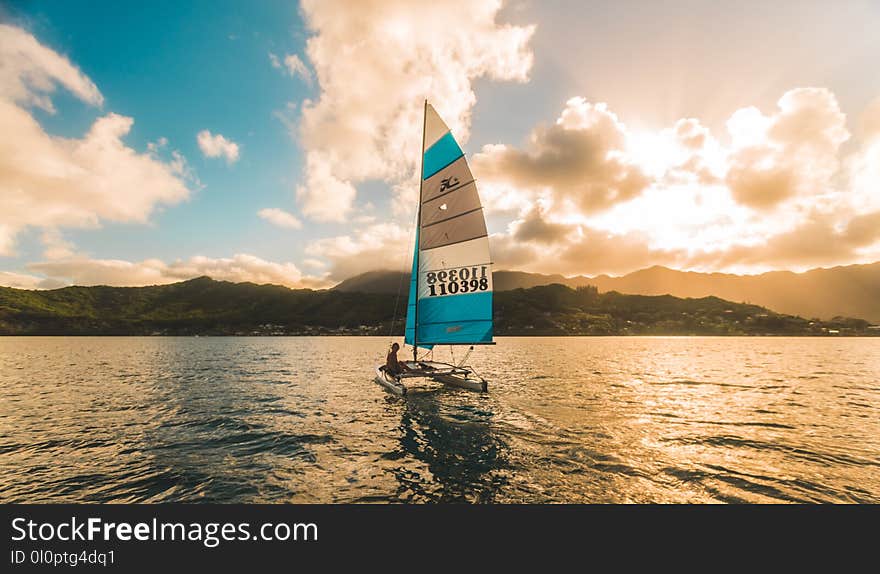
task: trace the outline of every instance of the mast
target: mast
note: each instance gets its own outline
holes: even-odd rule
[[[414,273],[416,273],[415,282],[415,297],[414,320],[413,345],[413,362],[417,361],[418,327],[418,306],[419,288],[418,284],[419,280],[419,230],[421,223],[422,197],[424,180],[424,165],[427,107],[427,100],[425,98],[423,112],[423,133],[422,144],[420,153],[419,188],[419,195],[415,237],[416,237]]]

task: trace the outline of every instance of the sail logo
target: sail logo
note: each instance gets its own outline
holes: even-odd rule
[[[441,181],[441,185],[438,192],[443,192],[447,190],[451,190],[460,185],[460,182],[458,178],[454,176],[443,179]]]
[[[462,330],[462,326],[461,325],[457,325],[455,326],[447,327],[446,330],[447,333],[454,333]]]

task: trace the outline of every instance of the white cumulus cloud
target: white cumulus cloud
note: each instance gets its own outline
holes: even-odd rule
[[[462,142],[468,139],[470,114],[476,99],[471,83],[478,78],[525,81],[534,59],[528,46],[534,27],[498,23],[497,18],[502,3],[498,0],[456,0],[431,3],[414,0],[396,0],[388,2],[346,2],[342,0],[307,0],[301,4],[305,22],[313,33],[307,43],[307,54],[321,90],[317,100],[303,102],[298,137],[306,152],[305,178],[296,195],[305,216],[324,221],[345,221],[351,212],[357,195],[356,184],[368,180],[385,180],[393,185],[413,178],[417,169],[424,98],[429,98]],[[413,195],[412,185],[396,188],[398,192]]]
[[[33,35],[22,29],[10,25],[0,24],[0,92],[0,96],[3,100],[29,105],[35,105],[49,112],[54,112],[54,107],[48,95],[55,90],[55,84],[60,84],[81,100],[92,105],[101,106],[104,100],[96,85],[65,57],[42,45]]]
[[[735,198],[741,203],[758,208],[769,208],[795,196],[813,196],[827,192],[833,176],[839,168],[838,149],[850,136],[846,126],[846,120],[833,93],[823,88],[801,88],[787,91],[778,101],[779,110],[768,117],[755,108],[745,108],[735,113],[728,122],[728,128],[736,146],[731,155],[726,181]]]
[[[517,189],[539,192],[545,190],[554,195],[558,203],[569,202],[584,212],[591,212],[605,209],[616,203],[632,199],[642,192],[651,181],[627,153],[626,128],[604,103],[592,104],[582,98],[571,98],[554,125],[540,126],[532,132],[526,150],[521,150],[503,145],[487,145],[473,160],[474,169],[480,180],[489,183],[505,183]]]
[[[202,130],[197,135],[197,142],[200,149],[205,156],[211,158],[223,157],[229,165],[239,160],[239,145],[231,140],[220,134],[213,134],[208,130]]]
[[[132,118],[113,113],[98,118],[82,138],[65,138],[47,134],[28,108],[33,105],[52,111],[51,94],[59,84],[87,104],[98,106],[104,101],[96,86],[67,59],[42,45],[29,32],[7,25],[0,25],[0,255],[13,255],[17,233],[30,226],[46,229],[59,229],[65,227],[97,227],[102,220],[121,222],[145,222],[159,206],[176,204],[189,196],[188,180],[193,180],[183,157],[174,152],[170,161],[162,161],[154,151],[141,153],[127,146],[123,140],[135,122]]]

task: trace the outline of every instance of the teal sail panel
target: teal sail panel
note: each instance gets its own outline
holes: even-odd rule
[[[423,179],[427,179],[452,163],[463,155],[462,150],[450,132],[448,132],[429,148],[424,152],[423,175]]]
[[[456,296],[420,299],[419,306],[418,344],[427,348],[427,344],[468,344],[493,342],[492,292],[483,292]]]

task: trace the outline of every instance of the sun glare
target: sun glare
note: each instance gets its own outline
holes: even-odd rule
[[[679,145],[670,137],[663,133],[641,132],[627,134],[627,147],[630,156],[641,169],[648,175],[654,178],[662,177],[665,172],[674,167],[685,159],[685,155]]]

